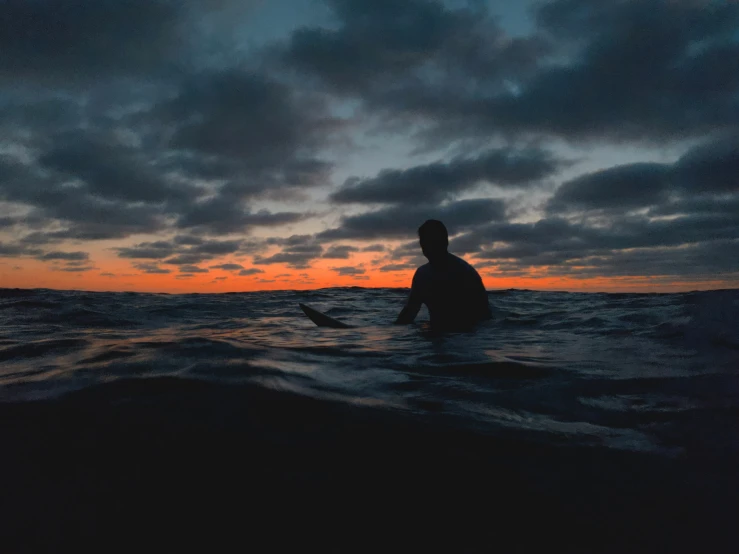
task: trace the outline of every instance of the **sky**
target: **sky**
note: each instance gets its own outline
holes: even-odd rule
[[[163,292],[211,292],[317,288],[330,286],[407,287],[422,258],[415,230],[427,219],[442,219],[450,232],[450,250],[475,265],[487,287],[583,291],[675,291],[739,287],[739,2],[711,0],[570,0],[502,2],[471,0],[0,0],[0,281],[0,287]]]

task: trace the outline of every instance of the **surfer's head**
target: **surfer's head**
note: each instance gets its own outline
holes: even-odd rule
[[[418,232],[420,243],[424,256],[432,263],[436,260],[440,259],[447,253],[448,243],[448,233],[446,228],[441,221],[430,219],[432,220],[428,220],[419,227]]]

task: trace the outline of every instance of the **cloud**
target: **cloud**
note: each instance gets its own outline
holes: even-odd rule
[[[635,0],[601,3],[584,0],[557,0],[540,3],[535,15],[536,31],[529,37],[508,38],[478,1],[473,8],[452,9],[435,1],[386,2],[337,0],[329,2],[337,19],[331,26],[302,28],[293,33],[281,56],[286,64],[300,73],[314,78],[333,93],[358,99],[368,114],[384,116],[389,127],[418,124],[425,128],[424,138],[438,145],[471,138],[486,142],[492,137],[556,136],[566,140],[649,141],[659,144],[736,127],[739,120],[735,97],[739,89],[739,45],[734,34],[739,22],[739,6],[735,3]]]
[[[566,275],[582,279],[606,276],[611,277],[636,276],[669,276],[669,280],[674,280],[677,270],[682,279],[714,279],[718,276],[725,278],[739,278],[739,240],[722,240],[709,244],[693,245],[665,248],[647,248],[636,250],[615,252],[604,256],[591,256],[558,265],[549,269],[550,275]]]
[[[252,276],[257,274],[261,274],[265,273],[264,270],[257,268],[251,268],[247,269],[244,269],[239,272],[239,276]]]
[[[162,268],[154,263],[134,263],[133,266],[137,269],[147,274],[170,274],[172,270]]]
[[[323,253],[323,248],[312,235],[293,235],[287,238],[282,238],[278,237],[267,239],[265,244],[282,246],[282,251],[267,257],[259,255],[253,256],[253,264],[258,265],[286,264],[293,269],[303,269],[309,267],[311,261],[320,257]]]
[[[282,54],[283,62],[298,71],[315,76],[335,92],[351,95],[370,95],[378,97],[389,94],[394,85],[417,82],[422,86],[429,85],[432,77],[444,69],[452,80],[482,74],[494,79],[525,71],[535,64],[540,46],[538,41],[506,39],[502,30],[477,2],[477,8],[449,9],[439,2],[420,0],[393,2],[369,0],[329,0],[328,4],[336,16],[337,24],[330,27],[302,27],[293,33]]]
[[[65,228],[61,230],[46,232],[41,238],[48,243],[68,239],[97,240],[101,239],[120,238],[136,233],[150,233],[162,229],[166,222],[161,210],[152,205],[125,202],[103,198],[95,195],[83,184],[68,183],[63,179],[54,179],[52,175],[33,165],[9,156],[0,157],[0,175],[6,175],[0,182],[0,200],[16,203],[31,208],[30,215],[33,220],[44,220],[48,225],[55,220]]]
[[[660,141],[686,138],[735,126],[739,120],[735,99],[739,84],[733,77],[739,70],[739,45],[732,36],[739,23],[739,5],[732,3],[666,2],[659,0],[632,0],[608,3],[594,3],[583,0],[559,0],[541,5],[537,20],[541,31],[551,37],[563,50],[574,49],[576,53],[571,62],[545,68],[521,84],[518,92],[482,98],[477,103],[478,121],[489,130],[550,133],[570,139],[598,138]]]
[[[300,25],[272,43],[246,43],[249,22],[240,18],[243,2],[221,0],[217,3],[161,0],[5,0],[0,7],[0,113],[0,257],[32,257],[59,271],[90,272],[89,241],[119,241],[103,245],[148,273],[192,275],[208,266],[248,277],[264,271],[222,261],[250,256],[259,267],[276,263],[303,269],[320,258],[346,260],[355,252],[386,252],[370,263],[384,272],[413,268],[424,262],[417,249],[416,230],[427,218],[442,219],[451,231],[451,250],[512,276],[537,268],[552,275],[619,275],[641,269],[651,275],[733,274],[739,215],[739,40],[739,3],[647,0],[608,2],[557,0],[536,4],[531,35],[510,36],[485,2],[326,0],[330,18],[322,24]],[[378,156],[423,152],[424,160],[404,169],[369,170],[351,154],[381,144]],[[563,146],[582,146],[590,172],[567,180],[547,199],[548,186],[568,164]],[[325,199],[341,207],[325,231],[313,225],[332,215],[315,208]],[[675,160],[666,157],[698,139],[704,141]],[[335,186],[335,175],[360,175]],[[606,159],[622,159],[627,163],[605,168]],[[367,240],[365,248],[335,242]],[[283,236],[265,238],[262,228]]]
[[[695,194],[739,194],[739,135],[703,143],[690,150],[677,161],[672,168],[676,187]]]
[[[384,252],[385,250],[385,246],[381,244],[372,244],[361,249],[361,252],[371,252],[375,253]]]
[[[199,273],[209,273],[209,270],[205,268],[201,268],[194,265],[190,265],[184,264],[179,266],[179,271],[182,273],[188,273],[192,274]]]
[[[404,271],[412,269],[416,269],[418,266],[414,264],[408,263],[400,263],[396,264],[391,264],[385,265],[379,268],[380,272],[387,272]]]
[[[38,249],[29,247],[25,245],[14,244],[10,244],[0,241],[0,256],[10,257],[13,256],[34,255],[38,255],[42,253],[42,251]]]
[[[198,264],[222,255],[231,254],[239,250],[242,246],[242,240],[211,240],[201,239],[193,240],[188,236],[185,240],[146,242],[138,244],[132,247],[115,248],[119,257],[133,259],[145,259],[160,260],[164,263],[172,265],[188,265]]]
[[[221,255],[235,253],[241,246],[241,240],[225,240],[221,241],[215,240],[208,240],[196,245],[191,248],[190,252],[208,255]]]
[[[76,261],[86,261],[89,257],[88,253],[79,251],[75,252],[65,252],[55,251],[46,253],[37,258],[43,261],[55,260]]]
[[[394,206],[354,216],[343,217],[339,227],[321,232],[317,236],[319,240],[349,239],[368,240],[380,238],[406,238],[415,236],[419,226],[427,219],[438,219],[444,222],[451,234],[488,222],[505,219],[505,203],[498,199],[472,199],[454,202],[438,207],[414,206]]]
[[[325,259],[349,259],[352,253],[360,251],[356,247],[345,245],[334,245],[330,246],[322,256]]]
[[[530,187],[539,183],[544,178],[552,175],[562,164],[555,159],[550,152],[535,148],[527,150],[514,150],[510,148],[492,149],[476,157],[466,158],[456,158],[449,162],[438,162],[402,170],[384,170],[375,177],[368,179],[350,178],[342,188],[331,194],[331,200],[338,203],[371,203],[436,204],[452,198],[483,183],[503,188],[510,187]]]
[[[158,241],[154,242],[147,242],[141,243],[132,247],[127,247],[115,248],[119,257],[133,259],[163,259],[169,257],[176,251],[176,247],[171,243],[167,241]]]
[[[268,257],[254,256],[253,263],[257,265],[285,264],[294,269],[302,269],[310,267],[310,261],[321,256],[322,249],[319,245],[303,251],[286,250]]]
[[[462,240],[478,248],[466,248],[467,252],[473,252],[478,260],[489,260],[498,263],[498,271],[526,271],[535,267],[546,267],[551,275],[577,275],[587,267],[587,275],[620,275],[616,260],[630,265],[629,258],[640,259],[645,275],[663,274],[678,275],[694,274],[696,270],[688,265],[712,258],[711,267],[720,272],[734,271],[734,260],[721,256],[732,253],[739,233],[739,222],[733,215],[699,214],[678,216],[671,219],[653,219],[643,215],[626,216],[617,215],[604,222],[589,223],[573,222],[559,218],[544,219],[534,223],[495,223],[483,226],[452,241],[449,248],[455,250],[455,240]],[[654,257],[656,263],[651,269],[646,267],[650,255]],[[688,251],[694,252],[690,257],[684,254]]]
[[[220,269],[226,271],[230,271],[243,270],[244,268],[242,265],[233,263],[227,263],[218,265],[212,266],[210,266],[210,269]]]
[[[263,73],[224,69],[169,83],[169,89],[151,88],[148,97],[99,98],[104,110],[123,112],[125,116],[91,113],[94,107],[77,108],[76,119],[60,127],[57,119],[28,117],[9,130],[18,135],[13,154],[0,155],[0,199],[31,208],[24,221],[4,219],[4,226],[41,221],[57,229],[37,234],[36,241],[52,243],[69,239],[96,240],[124,238],[137,234],[154,234],[176,229],[191,230],[198,234],[224,235],[250,232],[253,228],[282,226],[311,217],[310,211],[271,211],[253,208],[256,200],[265,198],[287,200],[327,181],[333,165],[316,157],[318,152],[341,126],[341,121],[329,115],[324,102],[307,96]],[[31,156],[17,155],[24,148]]]
[[[335,272],[340,276],[353,276],[364,275],[366,272],[366,270],[362,268],[347,266],[341,267],[333,267],[329,269]]]
[[[739,194],[739,139],[724,139],[709,141],[692,148],[673,164],[645,163],[626,164],[601,170],[580,176],[561,185],[547,204],[547,212],[551,214],[571,212],[600,212],[612,210],[631,210],[654,207],[653,214],[670,206],[695,204],[711,211],[724,211],[727,201],[730,206],[734,199],[726,195]]]
[[[54,268],[54,270],[66,272],[70,272],[74,273],[79,272],[85,272],[93,270],[98,269],[98,268],[91,266],[63,266],[65,267]]]
[[[75,77],[99,77],[103,74],[139,72],[143,69],[161,68],[166,61],[175,59],[178,50],[184,46],[180,36],[182,12],[176,10],[177,3],[158,0],[131,0],[124,2],[109,0],[88,1],[84,0],[52,0],[42,1],[6,0],[0,7],[0,48],[5,54],[0,65],[0,73],[7,76],[42,79],[52,76],[65,80]]]
[[[315,149],[323,144],[325,132],[334,128],[339,122],[327,115],[326,106],[313,97],[298,95],[295,90],[263,74],[227,70],[193,78],[184,84],[176,98],[157,107],[153,113],[178,125],[172,142],[175,148],[219,156],[225,155],[234,161],[242,160],[246,169],[280,168],[283,161],[301,162],[305,165],[287,166],[296,169],[321,171],[324,167],[310,165],[319,160],[299,157],[301,151]]]
[[[205,191],[189,183],[170,178],[163,169],[152,164],[144,150],[126,145],[109,134],[87,130],[61,134],[56,137],[49,149],[37,160],[42,168],[56,172],[62,179],[67,178],[81,183],[83,187],[77,194],[86,193],[96,197],[114,201],[158,203],[163,202],[184,202],[193,201]]]
[[[171,265],[189,265],[201,263],[205,261],[214,257],[213,255],[202,254],[198,253],[191,253],[187,252],[165,260],[162,262]]]
[[[178,235],[173,238],[173,242],[178,245],[201,245],[205,240],[201,237],[189,235]]]
[[[217,234],[242,232],[256,226],[278,226],[297,222],[311,215],[306,212],[287,212],[271,213],[265,210],[255,212],[250,209],[250,202],[259,198],[286,200],[304,193],[306,189],[326,184],[333,164],[318,157],[319,152],[343,126],[343,121],[330,115],[325,100],[293,88],[262,72],[223,70],[193,77],[184,82],[175,98],[160,103],[147,115],[168,130],[169,147],[177,153],[169,157],[171,170],[185,176],[202,178],[221,183],[215,195],[192,202],[180,209],[176,224],[179,228],[190,228]]]
[[[619,210],[641,208],[662,202],[667,199],[669,170],[669,165],[654,163],[635,163],[605,169],[583,175],[565,183],[557,189],[553,197],[548,201],[547,212],[554,213],[575,210]]]
[[[307,214],[292,212],[270,213],[264,210],[257,213],[250,213],[242,200],[220,195],[206,200],[193,203],[183,209],[176,222],[177,227],[184,229],[197,229],[215,234],[228,234],[236,232],[243,232],[255,226],[278,226],[296,222],[306,218]]]

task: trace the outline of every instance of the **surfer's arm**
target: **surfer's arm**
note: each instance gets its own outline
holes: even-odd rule
[[[404,308],[403,308],[395,322],[395,324],[408,324],[412,323],[420,310],[422,302],[421,301],[421,297],[417,280],[417,272],[413,280],[410,294],[407,302]]]
[[[394,324],[408,324],[412,323],[420,310],[421,304],[419,303],[412,303],[409,299],[409,301],[400,313]]]
[[[493,316],[490,307],[488,293],[481,278],[478,273],[476,286],[477,290],[478,302],[480,313],[480,319],[489,319]]]

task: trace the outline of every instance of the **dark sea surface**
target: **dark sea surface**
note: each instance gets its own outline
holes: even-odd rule
[[[489,292],[494,318],[468,333],[437,333],[425,323],[425,310],[411,326],[391,326],[405,299],[407,290],[345,288],[308,291],[173,295],[0,289],[0,542],[4,551],[59,551],[78,548],[168,550],[196,545],[220,551],[227,545],[260,552],[299,548],[329,551],[530,551],[538,549],[592,552],[657,551],[737,552],[739,543],[739,290],[666,294],[586,294],[511,290]],[[349,329],[318,328],[301,313],[299,301],[357,327]]]

